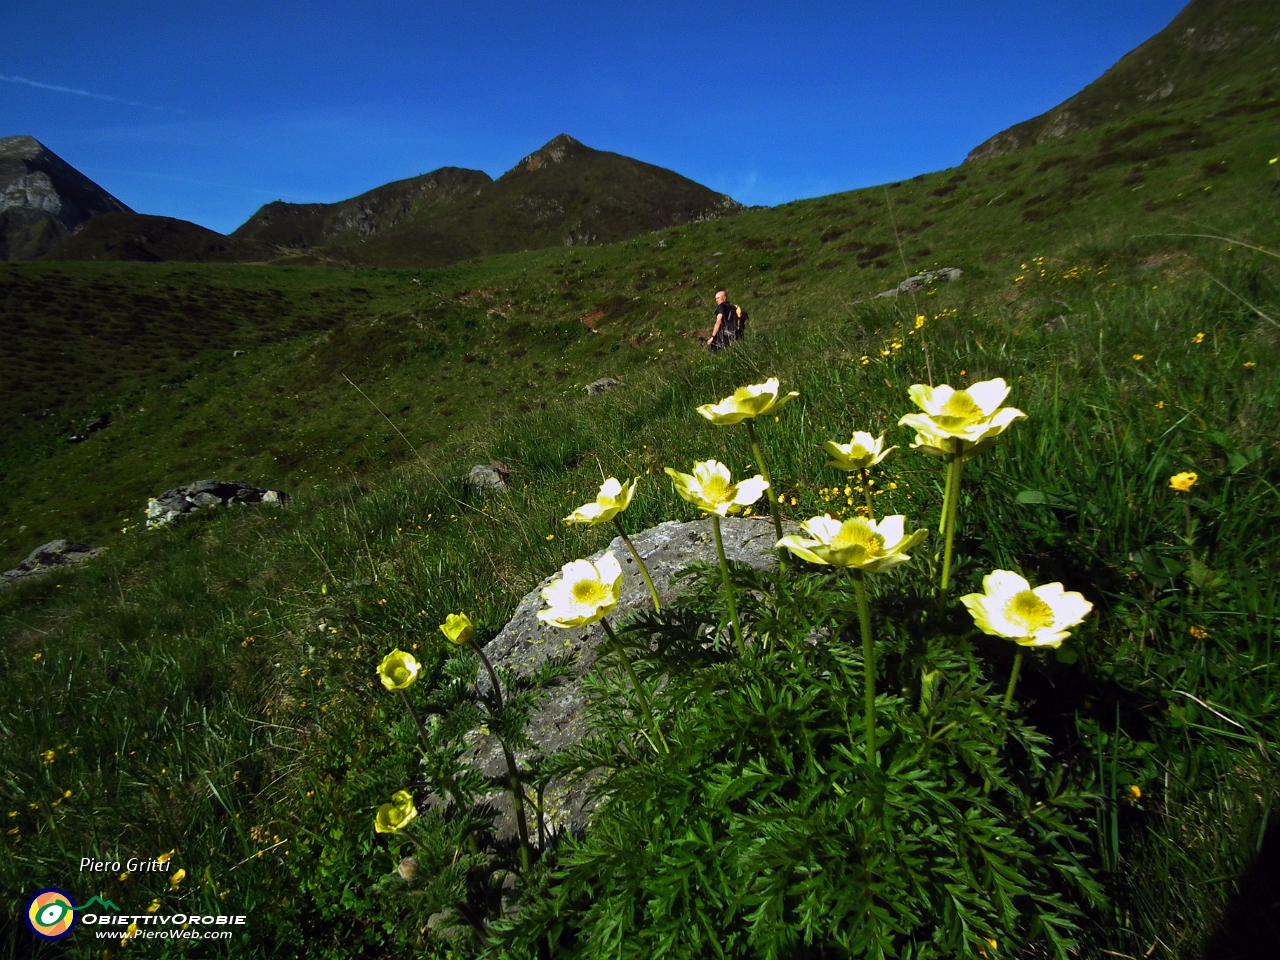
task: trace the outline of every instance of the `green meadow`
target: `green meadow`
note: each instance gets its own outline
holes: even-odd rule
[[[1108,956],[1196,958],[1227,941],[1280,784],[1276,667],[1280,315],[1276,101],[1244,79],[1237,86],[1012,154],[896,183],[659,232],[607,247],[550,249],[419,271],[237,265],[29,263],[0,266],[5,417],[0,455],[0,551],[9,566],[56,535],[109,547],[97,561],[0,590],[0,867],[4,956],[460,957],[465,956]],[[496,843],[450,889],[401,880],[396,864],[412,851],[425,873],[446,876],[464,850],[452,812],[421,810],[423,846],[374,830],[375,812],[398,790],[424,787],[415,731],[375,671],[392,647],[414,651],[424,670],[410,694],[423,710],[461,669],[436,625],[466,610],[484,643],[544,576],[607,545],[613,531],[569,528],[560,521],[611,476],[641,478],[627,529],[698,517],[662,472],[716,457],[740,477],[756,459],[743,431],[712,426],[693,409],[772,376],[800,396],[758,427],[784,520],[852,515],[860,497],[819,448],[864,429],[899,447],[877,469],[876,511],[934,531],[901,571],[870,578],[890,779],[878,798],[857,794],[870,779],[832,731],[842,709],[861,722],[861,644],[845,586],[802,564],[760,582],[737,570],[749,635],[779,638],[705,667],[635,648],[641,677],[668,691],[669,753],[628,747],[624,684],[600,695],[616,801],[597,834],[545,842],[527,871]],[[911,384],[969,385],[1000,376],[1025,415],[964,468],[950,603],[934,608],[944,467],[910,448]],[[1014,644],[978,634],[957,602],[995,568],[1083,593],[1094,610],[1059,649],[1028,652],[1013,704],[1002,706]],[[250,915],[232,942],[99,941],[83,928],[58,945],[37,944],[21,918],[29,895],[48,885],[132,911]],[[848,824],[874,821],[912,772],[898,746],[930,739],[918,769],[937,774],[920,816],[974,809],[903,859],[949,850],[956,872],[887,868],[874,882],[858,871]],[[154,532],[141,524],[147,497],[207,476],[280,488],[293,498],[288,507],[211,510]],[[432,918],[448,906],[488,910],[509,875],[522,906],[480,938],[447,940]],[[702,349],[719,285],[752,315],[746,341],[712,359]],[[718,572],[701,571],[680,614],[712,630],[723,617]],[[79,873],[79,861],[168,853],[184,874]],[[959,266],[962,278],[896,299],[869,299],[911,273]],[[511,490],[480,495],[460,480],[474,463],[510,466]],[[957,734],[923,726],[934,670]],[[75,445],[64,438],[104,413],[112,425]],[[1021,855],[962,870],[1007,839]],[[605,375],[622,386],[592,398],[583,386]],[[1189,470],[1198,480],[1183,494],[1168,479]],[[811,629],[827,631],[820,651],[804,652]],[[664,802],[686,818],[659,825]]]

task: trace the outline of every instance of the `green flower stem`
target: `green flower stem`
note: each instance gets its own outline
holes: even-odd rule
[[[423,744],[424,748],[428,750],[431,748],[431,741],[428,733],[424,725],[414,710],[405,689],[399,689],[398,692],[406,709],[413,720],[417,728]]]
[[[1009,681],[1003,701],[1007,705],[1011,702],[1024,657],[1024,654],[1020,649],[1015,657]]]
[[[870,481],[870,472],[867,468],[860,469],[860,482],[864,491],[869,521],[874,521],[874,511]]]
[[[532,867],[532,852],[530,848],[523,790],[514,756],[505,741],[499,737],[509,775],[509,786],[512,796],[521,847],[521,859],[523,870],[527,873]],[[475,652],[486,669],[490,678],[496,703],[499,710],[503,707],[501,688],[495,671],[491,663],[478,644],[473,639],[467,642]]]
[[[864,662],[865,712],[867,759],[869,764],[875,764],[875,656],[870,624],[869,608],[866,593],[864,571],[850,567],[850,573],[854,581],[858,607],[858,611],[863,647]]]
[[[669,747],[659,727],[654,720],[648,700],[631,662],[612,628],[606,619],[601,619],[601,623],[614,649],[624,666],[637,697],[640,708],[647,725],[653,730],[662,746],[662,752],[669,753]]]
[[[1184,501],[1183,506],[1185,522],[1188,563],[1195,563],[1194,546],[1194,529],[1190,505],[1188,502]]]
[[[944,553],[940,587],[940,592],[944,597],[949,586],[951,568],[963,466],[960,449],[956,450],[952,455],[949,470],[949,486],[952,490],[946,518]],[[955,443],[958,448],[961,441],[956,439]]]
[[[944,492],[944,498],[940,515],[939,530],[939,535],[945,537],[953,489],[953,474],[951,469],[950,458],[948,462]]]
[[[729,610],[734,637],[741,655],[745,657],[745,648],[738,620],[735,595],[730,580],[727,561],[724,550],[721,532],[720,519],[718,515],[712,513],[713,528],[718,557]]]
[[[416,726],[423,744],[424,753],[432,749],[431,739],[424,725],[413,708],[406,689],[397,690],[405,707]],[[460,808],[463,806],[460,788],[455,778],[449,777],[445,782],[447,788]],[[469,842],[472,853],[478,852],[478,844],[476,838],[472,835],[468,835]],[[414,838],[421,847],[421,842]]]
[[[498,709],[501,709],[503,705],[503,699],[499,682],[495,671],[491,663],[479,645],[473,640],[467,640],[468,644],[477,655],[487,672],[489,676],[494,693]]]
[[[638,553],[631,540],[625,532],[618,517],[614,516],[613,522],[619,534],[635,560],[650,592],[654,605],[655,613],[661,613],[661,608],[657,592],[646,565]]]
[[[755,432],[753,419],[749,418],[743,421],[747,428],[754,457],[761,475],[768,485],[768,492],[767,496],[778,541],[783,538],[782,522],[777,501],[777,492],[774,488]],[[780,555],[784,552],[779,550]]]

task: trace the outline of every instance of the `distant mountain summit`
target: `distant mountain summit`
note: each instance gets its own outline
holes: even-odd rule
[[[673,225],[734,215],[745,208],[740,204],[674,172],[613,153],[595,150],[562,133],[494,181],[484,172],[450,167],[379,187],[357,197],[332,204],[294,204],[278,201],[264,206],[230,236],[238,240],[252,240],[362,265],[397,267],[438,266],[477,256],[564,245],[611,243]]]
[[[109,213],[133,213],[128,207],[64,161],[31,136],[0,137],[0,261],[28,260],[40,256],[70,236],[75,229],[91,217]]]
[[[1265,75],[1280,62],[1276,52],[1280,39],[1280,5],[1274,0],[1192,0],[1166,28],[1123,57],[1097,80],[1053,109],[1002,131],[970,151],[965,162],[997,157],[1032,144],[1041,143],[1116,121],[1128,121],[1137,114],[1157,112],[1174,101],[1183,102],[1215,92],[1223,84],[1234,84],[1240,77]],[[1280,84],[1280,77],[1273,74],[1275,83],[1258,90],[1241,91],[1243,97],[1262,103],[1273,97]]]
[[[257,240],[283,247],[300,248],[357,243],[415,217],[430,217],[461,201],[479,196],[482,189],[494,181],[484,172],[452,167],[446,167],[424,175],[387,184],[350,199],[331,204],[299,204],[275,201],[262,207],[231,235],[239,238]]]

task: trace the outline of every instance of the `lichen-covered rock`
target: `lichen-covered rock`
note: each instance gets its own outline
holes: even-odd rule
[[[571,651],[576,657],[575,678],[549,691],[550,695],[531,723],[529,734],[543,755],[579,742],[588,732],[587,701],[581,680],[597,661],[597,650],[605,635],[599,623],[584,628],[560,629],[538,620],[535,614],[545,606],[540,591],[559,575],[558,570],[522,599],[508,625],[484,647],[492,663],[528,676],[551,658]],[[691,523],[667,522],[632,537],[633,543],[646,564],[664,606],[678,593],[672,581],[677,571],[693,561],[717,562],[711,520],[705,519]],[[756,518],[727,518],[722,521],[722,536],[727,558],[760,569],[774,565],[776,536],[771,520]],[[588,783],[552,782],[544,796],[548,829],[582,830],[589,821]],[[632,612],[652,609],[651,597],[634,560],[621,538],[615,538],[608,548],[623,566],[623,582],[620,602],[608,619],[613,625],[625,620]],[[494,736],[479,736],[466,757],[488,776],[505,776],[506,768],[501,746]],[[501,812],[495,827],[500,836],[512,836],[515,830],[509,793],[495,791],[490,800]],[[600,551],[590,558],[598,560],[607,551]]]
[[[615,378],[606,376],[590,383],[586,385],[585,390],[588,395],[597,395],[602,394],[622,384]]]
[[[63,539],[57,539],[37,547],[16,567],[0,574],[0,584],[6,584],[54,569],[80,564],[102,553],[105,548],[93,548],[83,544]]]
[[[920,292],[932,284],[946,282],[954,282],[962,276],[963,272],[960,268],[946,267],[909,277],[899,283],[897,287],[877,294],[870,299],[890,298]]]
[[[503,464],[492,463],[487,465],[476,465],[472,467],[466,478],[466,484],[478,490],[495,490],[499,491],[507,489],[510,470]]]
[[[287,503],[290,497],[278,490],[256,488],[237,481],[202,480],[195,483],[166,491],[148,502],[146,524],[149,529],[161,526],[205,506],[225,506],[256,503],[276,505]]]

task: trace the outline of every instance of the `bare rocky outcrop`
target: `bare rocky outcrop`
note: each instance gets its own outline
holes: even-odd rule
[[[256,488],[238,481],[202,480],[195,483],[166,491],[148,502],[146,524],[148,528],[159,527],[201,508],[209,506],[228,506],[244,504],[265,504],[276,505],[287,503],[290,497],[278,490]]]
[[[129,208],[30,136],[0,137],[0,261],[30,260],[42,255],[70,236],[75,229],[91,217],[109,213],[133,213]]]
[[[582,679],[594,667],[605,632],[598,623],[584,628],[560,629],[539,621],[535,614],[546,606],[540,591],[560,575],[558,571],[521,599],[511,620],[483,649],[493,663],[526,677],[551,659],[569,652],[575,656],[575,674],[570,681],[550,690],[550,696],[531,722],[530,733],[539,754],[548,754],[581,741],[590,731]],[[673,581],[675,573],[692,561],[717,562],[710,519],[693,522],[666,522],[632,537],[634,545],[645,562],[664,606],[678,593]],[[762,569],[776,564],[775,533],[771,520],[756,518],[727,518],[722,521],[723,543],[728,559]],[[588,824],[592,810],[588,801],[589,783],[552,782],[544,797],[548,829],[580,831]],[[623,567],[623,582],[620,602],[609,618],[611,624],[623,623],[632,612],[652,610],[651,597],[633,558],[620,538],[615,538],[608,548],[591,556],[594,561],[611,551]],[[488,776],[505,777],[506,766],[498,739],[480,734],[465,758]],[[509,794],[497,790],[489,799],[500,812],[496,828],[499,836],[512,836],[515,830]],[[518,755],[518,761],[528,761],[528,755]]]
[[[50,571],[80,564],[102,553],[105,548],[94,548],[77,542],[64,539],[57,539],[44,544],[34,549],[17,567],[0,573],[0,585],[6,585],[16,581]]]
[[[869,299],[892,298],[902,295],[908,295],[926,290],[930,285],[946,282],[954,282],[962,276],[963,272],[960,268],[947,267],[929,271],[904,279],[896,287],[875,295]]]

